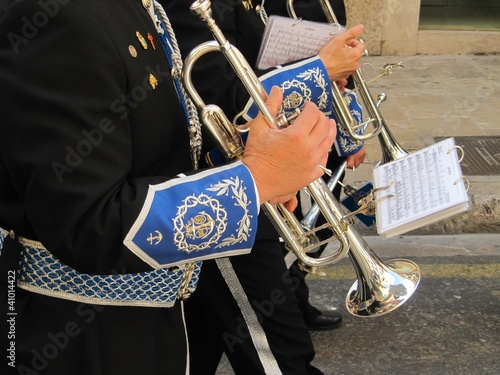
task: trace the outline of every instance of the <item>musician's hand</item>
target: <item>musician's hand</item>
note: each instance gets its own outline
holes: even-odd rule
[[[343,78],[336,81],[335,82],[335,83],[339,89],[340,92],[345,92],[345,89],[348,82],[347,78]]]
[[[347,160],[346,168],[350,169],[355,168],[356,168],[361,164],[364,162],[366,155],[366,149],[364,145],[361,149],[354,154],[347,156],[346,160]]]
[[[364,25],[357,25],[347,30],[343,33],[333,38],[322,48],[318,54],[326,68],[331,81],[336,81],[349,76],[359,67],[359,61],[365,50],[364,44],[358,40],[358,38],[364,30]]]
[[[289,195],[275,198],[270,200],[269,203],[274,204],[283,204],[287,210],[292,214],[297,207],[298,205],[297,193],[295,193]]]
[[[323,175],[323,171],[318,165],[325,165],[328,157],[328,153],[336,136],[336,126],[334,121],[326,118],[324,114],[312,103],[308,102],[292,125],[284,129],[274,129],[269,126],[261,113],[252,121],[242,160],[254,177],[262,203],[277,199],[291,199],[286,197],[296,192]],[[273,87],[266,104],[273,115],[277,115],[282,102],[283,94],[279,88]]]

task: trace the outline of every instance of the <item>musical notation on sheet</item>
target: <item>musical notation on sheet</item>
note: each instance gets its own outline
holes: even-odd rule
[[[463,179],[454,139],[449,138],[411,154],[403,158],[382,165],[374,169],[374,187],[391,185],[388,189],[380,190],[377,194],[377,199],[387,195],[393,196],[378,203],[376,209],[377,227],[380,234],[389,237],[406,232],[466,210],[469,206],[469,199],[467,193],[467,188]]]
[[[344,32],[345,28],[338,25],[300,20],[295,20],[290,18],[278,16],[271,16],[267,24],[261,44],[260,50],[256,65],[258,69],[265,69],[316,55],[325,44],[332,38],[340,33]]]

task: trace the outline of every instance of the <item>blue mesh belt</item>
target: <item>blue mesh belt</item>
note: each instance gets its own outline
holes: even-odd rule
[[[21,251],[17,273],[17,283],[18,287],[32,292],[58,298],[87,303],[107,305],[160,307],[169,307],[173,305],[177,298],[184,298],[195,290],[202,262],[170,268],[130,274],[94,275],[81,273],[64,264],[45,249],[41,243],[34,241],[18,238],[21,245]],[[0,227],[0,255],[5,238],[9,233]]]

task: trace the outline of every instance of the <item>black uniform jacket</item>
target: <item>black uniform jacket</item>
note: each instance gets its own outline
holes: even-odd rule
[[[131,273],[152,269],[121,243],[144,205],[149,185],[160,183],[192,169],[186,121],[170,76],[170,68],[151,19],[139,0],[1,0],[0,5],[0,226],[26,238],[42,242],[48,250],[65,263],[80,272],[95,274]],[[186,344],[180,305],[161,309],[135,307],[93,306],[17,290],[15,298],[16,320],[14,362],[17,370],[3,362],[1,373],[88,374],[185,374]],[[3,321],[1,346],[9,342]],[[2,290],[1,311],[5,312],[6,292]]]
[[[27,238],[40,241],[59,259],[81,272],[109,274],[113,270],[136,272],[151,269],[121,244],[142,207],[148,187],[191,169],[187,126],[170,75],[170,69],[151,19],[139,0],[63,0],[40,2],[25,0],[4,0],[0,16],[0,156],[0,226]]]

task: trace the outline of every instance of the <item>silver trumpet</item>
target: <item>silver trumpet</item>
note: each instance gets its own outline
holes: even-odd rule
[[[419,267],[413,261],[402,259],[396,259],[384,262],[371,250],[369,246],[347,219],[350,215],[345,215],[342,219],[348,228],[346,232],[350,245],[349,256],[357,274],[357,280],[350,289],[346,298],[346,308],[352,314],[358,316],[378,316],[394,310],[408,300],[417,288],[421,277]],[[375,105],[359,69],[353,73],[354,81],[371,116],[376,117],[354,127],[350,125],[351,120],[344,122],[351,115],[348,106],[334,106],[335,112],[339,118],[339,122],[350,129],[356,129],[360,127],[365,130],[369,123],[374,122],[379,126],[369,137],[361,138],[349,131],[352,138],[359,140],[373,137],[373,134],[377,135],[382,151],[382,157],[381,164],[406,156],[408,152],[401,147],[392,134],[378,109],[382,102],[386,100],[386,94],[379,94],[378,101]],[[301,225],[310,231],[314,227],[320,213],[315,201],[311,208],[301,221]],[[333,24],[339,24],[328,0],[319,0],[328,21]],[[327,185],[332,191],[346,166],[345,161],[330,178]],[[288,12],[292,18],[298,19],[293,7],[293,0],[287,0]],[[338,90],[334,90],[334,100],[345,104],[342,93]],[[333,88],[338,88],[334,83]]]
[[[186,90],[199,110],[202,121],[217,143],[218,148],[224,155],[227,160],[238,159],[242,157],[244,149],[238,130],[227,118],[221,109],[214,105],[206,105],[196,90],[191,79],[191,72],[196,61],[202,56],[210,52],[222,52],[229,62],[269,124],[275,128],[282,128],[288,126],[288,120],[284,116],[276,118],[270,113],[265,104],[267,94],[262,85],[244,57],[236,48],[229,43],[214,21],[211,14],[211,5],[209,0],[198,0],[191,5],[191,11],[207,23],[216,41],[205,42],[194,48],[186,58],[183,73],[183,79]],[[303,228],[297,218],[282,205],[272,205],[265,202],[262,207],[285,242],[288,249],[294,253],[301,263],[312,269],[334,263],[343,258],[349,250],[349,243],[343,229],[339,210],[333,208],[337,202],[327,187],[325,182],[321,178],[308,185],[309,192],[318,202],[322,213],[328,222],[332,235],[318,245],[314,231],[308,231]],[[306,254],[322,244],[336,240],[340,243],[338,250],[329,256],[316,259]]]
[[[377,137],[381,148],[382,154],[381,159],[377,166],[392,161],[399,159],[408,155],[409,153],[398,143],[396,139],[391,132],[385,120],[381,116],[382,120],[382,127],[380,132]],[[386,93],[381,93],[378,97],[380,103],[386,100]]]
[[[359,141],[364,141],[372,138],[378,135],[382,129],[382,119],[374,101],[362,77],[359,67],[352,74],[355,83],[360,95],[365,108],[369,116],[366,122],[359,124],[352,115],[345,101],[342,93],[336,84],[332,84],[333,98],[333,108],[338,118],[340,124],[347,132],[352,139]],[[319,0],[322,8],[326,16],[329,23],[340,26],[328,0]],[[297,16],[293,6],[293,0],[287,0],[287,9],[290,16],[295,19],[300,20]],[[367,125],[373,125],[373,131],[366,132]],[[362,128],[366,129],[363,132],[357,131]]]
[[[343,209],[321,177],[306,187],[311,197],[318,205],[332,235],[317,244],[315,232],[317,228],[306,230],[294,215],[290,213],[281,205],[264,204],[263,209],[270,218],[278,232],[282,237],[289,251],[292,251],[301,263],[312,269],[337,262],[348,253],[356,272],[358,281],[353,285],[347,297],[349,312],[357,316],[377,316],[391,311],[406,301],[414,292],[420,279],[420,272],[417,265],[408,260],[394,260],[385,264],[376,256],[350,222],[344,218]],[[286,120],[276,119],[270,115],[265,105],[266,93],[257,77],[242,54],[228,42],[212,18],[210,0],[198,0],[191,5],[190,10],[208,24],[216,42],[206,42],[194,48],[185,60],[183,76],[186,89],[201,112],[201,118],[208,129],[218,141],[218,146],[228,160],[242,157],[243,147],[238,139],[237,145],[232,145],[233,137],[238,134],[237,130],[227,128],[234,127],[221,110],[215,106],[207,106],[196,92],[191,80],[191,72],[196,59],[209,52],[218,51],[223,53],[261,111],[272,126],[279,128],[286,126]],[[339,249],[332,255],[318,259],[307,256],[307,252],[334,240],[339,241]]]
[[[360,141],[377,137],[381,147],[382,154],[382,158],[379,164],[383,164],[408,155],[408,152],[402,148],[390,131],[388,126],[378,108],[382,102],[386,100],[386,94],[382,93],[378,95],[378,104],[374,101],[359,68],[352,73],[357,92],[359,91],[364,106],[370,116],[367,121],[360,124],[356,123],[343,99],[343,95],[336,85],[332,85],[333,93],[334,109],[340,123],[354,140]],[[327,20],[330,24],[339,25],[338,20],[330,4],[329,0],[318,0]],[[300,19],[295,12],[293,4],[293,0],[287,0],[287,10],[290,16],[295,19]],[[390,74],[394,67],[403,66],[400,62],[399,64],[386,64],[385,71],[382,75]],[[372,123],[374,124],[374,131],[370,133],[366,134],[366,126]],[[361,128],[363,136],[358,134],[353,131]]]

